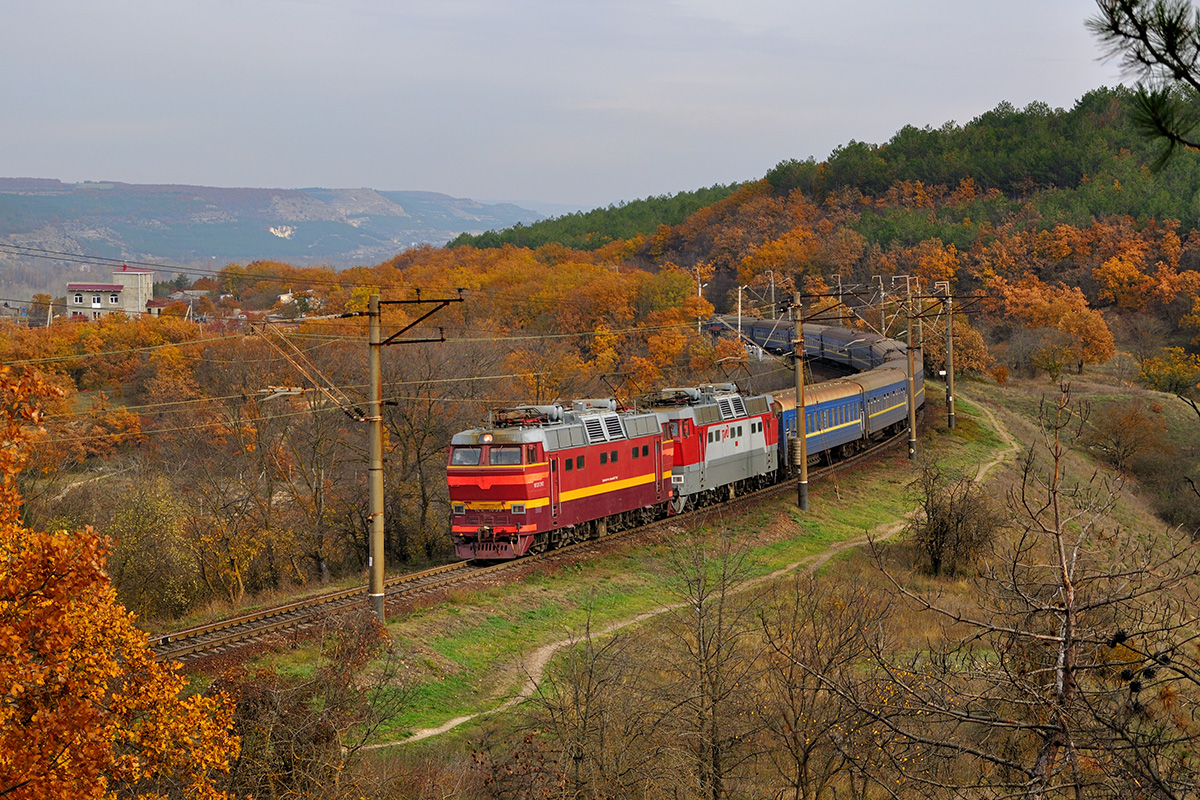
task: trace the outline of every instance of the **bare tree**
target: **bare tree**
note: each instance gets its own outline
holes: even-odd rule
[[[1001,512],[974,480],[964,473],[951,471],[933,462],[925,461],[917,477],[908,487],[910,493],[920,504],[920,514],[906,527],[906,531],[929,558],[931,572],[935,575],[954,574],[960,565],[976,557],[993,540],[1003,523]]]
[[[1196,584],[1200,570],[1193,545],[1170,531],[1124,530],[1112,517],[1118,487],[1099,474],[1073,479],[1067,447],[1081,426],[1081,417],[1066,386],[1045,409],[1042,453],[1032,447],[1023,462],[1023,481],[1008,497],[1019,526],[1010,542],[997,545],[978,579],[978,608],[969,609],[914,591],[893,579],[898,590],[924,611],[944,621],[944,641],[902,659],[864,638],[877,660],[870,687],[825,675],[828,684],[867,714],[887,735],[880,743],[898,777],[934,796],[969,786],[985,793],[1028,797],[1195,797],[1198,775],[1189,754],[1200,742],[1200,726],[1195,719],[1200,685],[1193,680]]]
[[[386,629],[367,612],[356,615],[328,619],[321,633],[319,655],[312,674],[308,677],[286,676],[272,670],[233,670],[214,683],[212,690],[227,692],[235,701],[234,725],[241,742],[240,754],[229,776],[230,788],[238,796],[275,797],[338,796],[344,777],[350,772],[362,750],[380,728],[410,701],[411,693],[400,680],[401,666],[389,648]]]
[[[753,741],[759,724],[757,716],[749,713],[753,700],[748,688],[754,683],[757,667],[749,641],[754,628],[754,605],[738,592],[748,575],[749,564],[746,553],[727,532],[706,539],[695,534],[671,550],[669,587],[678,604],[666,613],[661,630],[658,671],[667,678],[661,689],[669,718],[667,722],[681,773],[692,781],[699,796],[720,800],[731,793],[730,785],[739,767],[753,755]]]
[[[770,777],[786,788],[794,800],[816,800],[821,797],[840,796],[839,787],[852,797],[862,796],[875,762],[871,738],[864,728],[872,720],[831,688],[831,683],[844,686],[853,683],[868,664],[870,651],[863,640],[881,635],[890,615],[890,603],[881,593],[861,585],[848,585],[811,576],[797,576],[794,580],[774,588],[759,616],[764,644],[759,704],[764,720],[761,749],[774,769]]]
[[[659,743],[653,738],[663,718],[655,711],[642,651],[644,643],[641,637],[623,632],[599,638],[592,633],[589,621],[578,637],[551,664],[537,688],[528,712],[533,729],[545,731],[558,760],[553,774],[562,775],[566,790],[574,797],[619,797],[640,794],[646,785],[647,769],[659,755]]]

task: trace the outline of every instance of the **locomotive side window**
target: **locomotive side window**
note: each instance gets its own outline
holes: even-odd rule
[[[649,457],[649,445],[643,445],[641,453],[642,457]]]
[[[585,456],[581,455],[576,458],[576,469],[584,469],[584,457]]]
[[[526,463],[536,463],[536,445],[528,445],[526,448]]]
[[[612,463],[616,463],[618,459],[618,453],[617,449],[610,452],[610,460]]]
[[[521,465],[521,448],[518,446],[497,446],[493,445],[490,449],[489,456],[489,461],[490,465]]]
[[[608,462],[608,453],[604,452],[601,452],[600,457],[600,464],[605,466]]]
[[[565,458],[565,471],[572,471],[574,462],[574,459],[570,458]]]
[[[455,447],[452,452],[451,461],[451,465],[458,466],[474,466],[479,465],[482,451],[481,447]]]

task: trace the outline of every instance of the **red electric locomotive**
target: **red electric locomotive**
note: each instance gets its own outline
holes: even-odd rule
[[[577,401],[569,410],[559,406],[529,406],[493,412],[489,425],[457,434],[452,439],[448,467],[449,498],[452,506],[451,530],[458,558],[497,560],[513,558],[603,534],[607,529],[633,526],[666,514],[671,495],[671,471],[674,458],[673,443],[664,435],[655,413],[617,412],[615,401]]]

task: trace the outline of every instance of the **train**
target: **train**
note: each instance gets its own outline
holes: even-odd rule
[[[485,425],[453,435],[446,465],[451,510],[450,531],[457,557],[468,560],[501,561],[538,553],[716,503],[793,477],[798,466],[796,390],[756,394],[742,391],[732,382],[688,387],[665,387],[627,408],[608,398],[494,409]],[[822,359],[845,370],[844,376],[805,387],[805,430],[809,463],[844,457],[906,428],[908,421],[908,345],[867,331],[835,326],[804,324],[804,357]],[[739,335],[747,344],[775,353],[794,353],[792,322],[742,318]],[[914,354],[913,387],[917,407],[925,402],[922,363],[918,350]],[[708,329],[715,335],[737,329],[728,318],[714,318]]]

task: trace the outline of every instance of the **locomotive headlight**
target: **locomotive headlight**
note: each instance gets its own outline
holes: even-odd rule
[[[490,444],[493,440],[493,435],[489,433],[485,433],[480,438],[480,442],[484,444]]]

